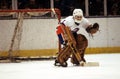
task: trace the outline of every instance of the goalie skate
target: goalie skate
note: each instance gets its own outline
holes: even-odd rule
[[[71,54],[70,46],[67,46],[62,49],[61,50],[58,54],[57,59],[56,57],[55,64],[53,65],[57,66],[60,66],[67,67],[67,62],[66,62],[70,56]]]

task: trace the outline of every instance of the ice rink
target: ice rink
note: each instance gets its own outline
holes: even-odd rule
[[[40,61],[42,60],[36,61],[23,61],[20,63],[0,63],[0,79],[120,79],[120,54],[118,53],[114,54],[89,54],[85,55],[87,62],[99,62],[100,66],[88,67],[73,66],[70,62],[69,60],[68,63],[68,67],[57,67],[52,64],[54,64],[54,60],[46,60]]]

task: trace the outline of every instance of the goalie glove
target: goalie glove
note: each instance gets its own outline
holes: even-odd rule
[[[93,26],[91,25],[86,28],[86,31],[91,34],[95,34],[99,29],[99,24],[98,23],[94,23]]]

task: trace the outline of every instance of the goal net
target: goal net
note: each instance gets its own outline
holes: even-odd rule
[[[1,59],[6,58],[12,59],[13,58],[35,58],[48,57],[52,57],[56,55],[58,45],[57,44],[58,42],[57,37],[55,33],[56,27],[58,23],[59,23],[61,18],[60,13],[61,12],[57,9],[34,9],[30,10],[0,10],[0,33],[0,57]]]

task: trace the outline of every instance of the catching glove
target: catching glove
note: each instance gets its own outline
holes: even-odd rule
[[[99,24],[98,23],[94,23],[92,27],[90,26],[86,28],[86,31],[91,34],[95,34],[99,29]]]

